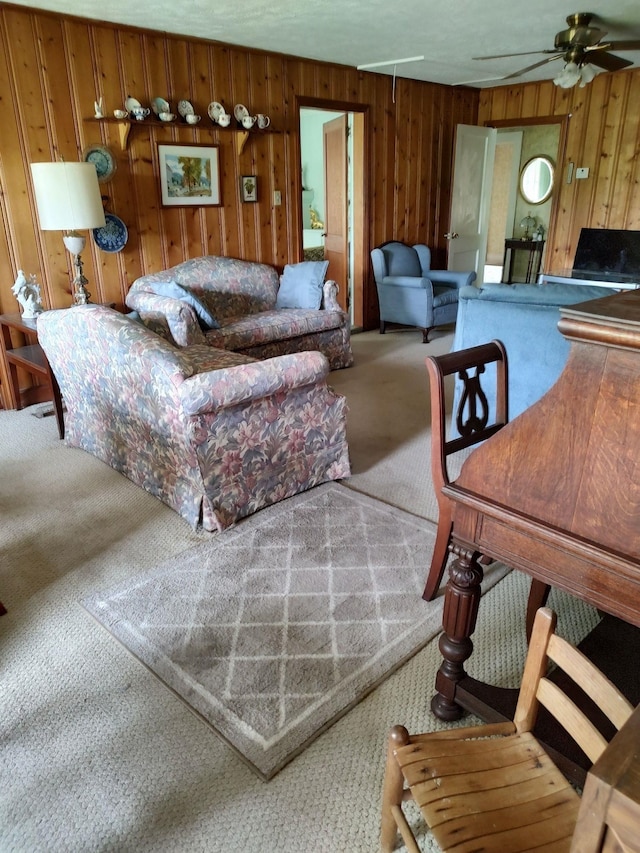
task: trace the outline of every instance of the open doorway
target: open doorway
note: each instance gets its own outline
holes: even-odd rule
[[[361,327],[363,314],[364,254],[364,112],[357,110],[345,110],[321,106],[305,106],[301,102],[299,111],[300,129],[301,197],[302,223],[302,256],[308,260],[325,259],[329,261],[327,278],[335,280],[339,285],[338,299],[342,308],[350,315],[352,328]]]
[[[551,123],[531,123],[521,126],[498,127],[496,141],[488,228],[486,260],[482,280],[498,282],[510,279],[514,282],[527,281],[530,276],[529,255],[525,252],[514,253],[509,277],[504,269],[505,259],[508,255],[511,262],[511,250],[507,253],[507,241],[538,242],[541,250],[540,264],[543,269],[546,239],[553,222],[553,198],[556,193],[550,193],[540,202],[533,202],[524,197],[520,188],[520,177],[526,164],[534,158],[544,157],[557,167],[561,146],[562,124],[555,121]]]

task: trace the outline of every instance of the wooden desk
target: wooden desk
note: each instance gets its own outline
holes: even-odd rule
[[[5,361],[14,405],[19,411],[24,405],[19,383],[18,367],[45,380],[44,397],[40,394],[31,402],[38,402],[52,398],[60,439],[64,438],[64,422],[63,405],[58,385],[42,349],[37,342],[37,320],[23,320],[21,313],[0,315],[0,321],[2,354]],[[14,346],[11,334],[12,329],[22,333],[28,342],[25,346]]]
[[[444,660],[438,672],[432,710],[441,719],[458,719],[464,707],[487,719],[505,719],[496,691],[468,677],[463,666],[474,648],[470,638],[476,626],[483,570],[477,558],[483,553],[586,601],[634,626],[640,626],[640,346],[640,291],[628,291],[561,309],[560,331],[571,341],[569,360],[558,381],[545,396],[474,451],[465,463],[457,480],[442,490],[454,504],[452,550],[455,556],[446,590],[440,647]],[[637,659],[628,673],[629,682],[638,679]]]
[[[539,273],[544,245],[544,241],[529,240],[507,239],[505,242],[505,247],[503,261],[503,269],[502,282],[510,284],[513,283],[513,274],[516,251],[524,251],[528,252],[526,277],[524,283],[532,283],[536,281]],[[507,258],[509,259],[508,265]]]

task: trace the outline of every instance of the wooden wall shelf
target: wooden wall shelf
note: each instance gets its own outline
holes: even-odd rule
[[[118,119],[114,117],[105,117],[101,119],[90,117],[84,119],[84,122],[118,124],[121,149],[125,151],[128,145],[130,131],[132,127],[149,127],[176,128],[194,130],[203,130],[233,135],[237,157],[241,154],[250,136],[259,136],[278,132],[270,128],[248,130],[241,127],[222,127],[218,125],[204,123],[204,120],[194,126],[179,121],[166,122],[153,118],[149,118],[142,120],[128,119]]]

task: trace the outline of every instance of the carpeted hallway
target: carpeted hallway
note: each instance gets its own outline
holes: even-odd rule
[[[357,853],[378,848],[379,810],[386,732],[397,721],[417,730],[438,726],[428,709],[440,657],[434,640],[318,739],[268,783],[262,782],[217,736],[88,614],[79,602],[88,595],[117,586],[132,575],[151,571],[166,559],[211,538],[210,534],[194,533],[178,515],[91,456],[62,445],[52,418],[36,418],[29,411],[0,413],[0,503],[2,514],[0,597],[9,612],[0,619],[0,851],[207,851],[254,853]],[[345,485],[420,516],[435,519],[435,504],[429,473],[429,415],[425,354],[449,351],[451,332],[436,332],[433,343],[422,346],[420,332],[354,335],[355,366],[330,377],[334,388],[347,396],[350,412],[348,430],[354,476]],[[517,684],[524,651],[523,617],[528,585],[525,578],[512,572],[484,597],[470,672],[503,684]],[[549,603],[559,612],[559,631],[573,641],[582,637],[598,618],[590,608],[554,592]],[[424,850],[436,849],[423,837]]]

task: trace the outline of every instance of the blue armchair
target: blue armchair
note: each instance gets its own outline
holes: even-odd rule
[[[427,245],[419,244],[412,247],[397,241],[390,241],[370,251],[378,296],[380,315],[380,333],[385,334],[387,322],[420,328],[423,332],[423,342],[427,344],[429,332],[435,327],[456,322],[459,288],[472,284],[476,277],[475,272],[455,272],[443,270],[434,271],[430,269],[431,253]]]

